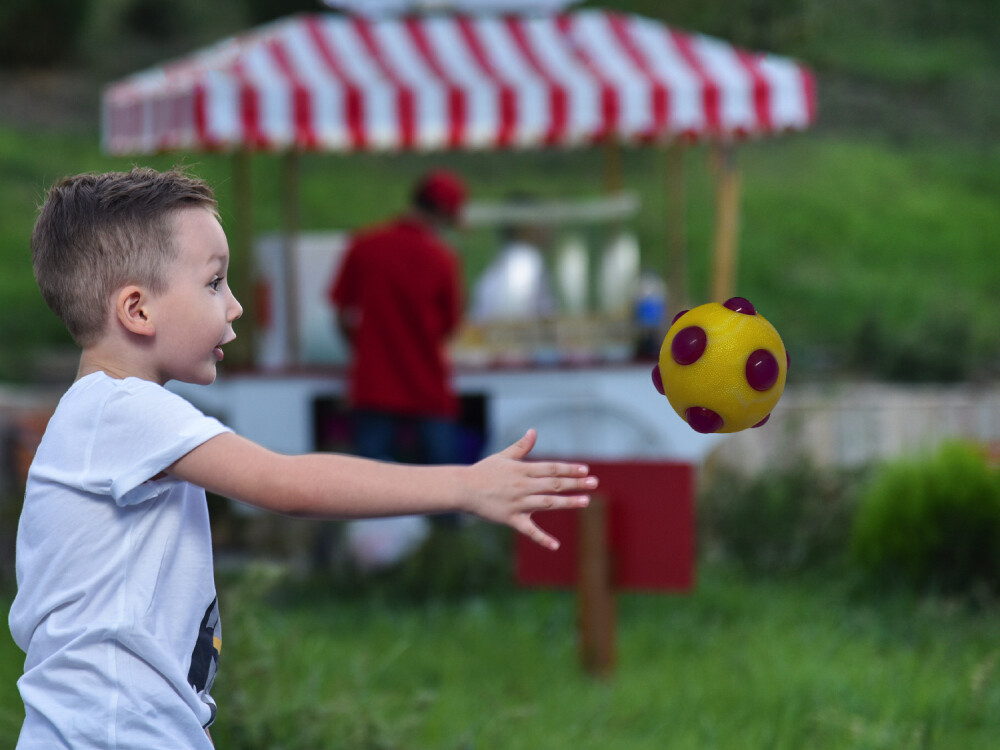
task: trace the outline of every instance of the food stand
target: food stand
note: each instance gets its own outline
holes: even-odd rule
[[[271,243],[265,280],[271,282],[271,323],[283,330],[276,351],[260,359],[255,372],[226,374],[209,390],[177,385],[193,402],[225,418],[236,430],[277,450],[300,451],[316,447],[316,403],[338,397],[343,386],[336,361],[304,362],[302,314],[297,306],[299,278],[316,279],[323,275],[310,261],[309,237],[297,227],[297,171],[299,160],[310,152],[375,152],[578,147],[635,143],[666,147],[671,166],[664,180],[671,199],[665,230],[671,260],[664,274],[672,305],[687,299],[681,214],[683,184],[678,154],[693,140],[707,140],[720,149],[714,248],[713,297],[728,297],[734,285],[740,180],[732,150],[742,139],[808,128],[816,115],[812,73],[790,59],[738,49],[718,39],[682,32],[645,17],[599,10],[520,15],[441,11],[437,2],[435,13],[376,17],[326,12],[291,16],[225,40],[185,58],[142,71],[110,85],[103,93],[102,146],[112,155],[209,150],[233,153],[237,223],[249,226],[248,154],[259,151],[282,155],[286,169],[286,225],[279,235],[233,251],[250,254]],[[697,461],[715,438],[695,435],[671,414],[649,383],[649,363],[631,362],[620,347],[612,353],[550,359],[529,356],[517,362],[460,362],[456,384],[463,395],[481,400],[487,448],[499,447],[531,424],[543,433],[538,451],[552,455],[641,456]]]

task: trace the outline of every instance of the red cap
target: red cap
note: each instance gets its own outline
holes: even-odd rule
[[[426,174],[417,185],[414,194],[414,203],[422,208],[441,214],[453,220],[458,218],[467,197],[467,188],[463,180],[457,175],[451,172],[443,170],[435,170]]]

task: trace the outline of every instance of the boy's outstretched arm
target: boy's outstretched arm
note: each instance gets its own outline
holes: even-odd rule
[[[536,431],[531,430],[509,447],[470,466],[419,466],[381,462],[340,454],[310,454],[295,456],[280,455],[233,433],[225,433],[207,441],[173,464],[168,473],[218,494],[278,513],[325,518],[354,518],[464,511],[493,522],[509,525],[544,546],[555,549],[559,542],[538,528],[530,516],[534,511],[557,508],[582,508],[589,502],[589,492],[597,487],[597,478],[588,475],[588,466],[576,463],[524,460],[535,445]]]

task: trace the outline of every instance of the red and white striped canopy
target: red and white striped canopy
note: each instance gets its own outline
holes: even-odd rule
[[[815,118],[815,82],[809,70],[786,58],[742,50],[717,39],[677,31],[644,17],[592,10],[541,17],[439,15],[375,20],[329,13],[292,16],[219,43],[183,59],[141,72],[108,86],[103,95],[103,146],[111,154],[137,154],[179,149],[321,150],[325,151],[481,149],[583,145],[613,135],[627,141],[648,141],[678,137],[731,138],[808,128]]]

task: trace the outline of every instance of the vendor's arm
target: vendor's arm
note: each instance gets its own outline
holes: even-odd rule
[[[338,328],[341,334],[349,344],[353,344],[356,332],[360,322],[361,311],[357,294],[359,286],[359,276],[362,272],[358,270],[359,259],[355,241],[352,241],[344,251],[342,261],[327,291],[328,300],[335,310]]]
[[[343,337],[349,344],[353,345],[355,340],[356,332],[360,322],[360,311],[356,308],[350,307],[338,310],[336,317],[339,331]]]
[[[167,472],[215,493],[282,514],[323,518],[356,518],[463,511],[493,522],[509,525],[544,546],[555,549],[559,543],[536,526],[530,514],[543,509],[584,507],[597,483],[584,464],[547,461],[524,461],[537,440],[532,429],[510,447],[469,466],[418,466],[380,462],[339,454],[311,454],[292,456],[278,454],[230,432],[212,438],[173,464]]]

